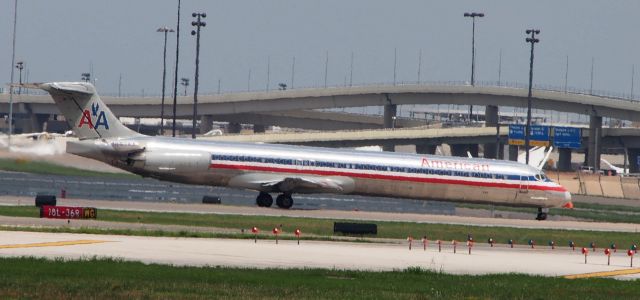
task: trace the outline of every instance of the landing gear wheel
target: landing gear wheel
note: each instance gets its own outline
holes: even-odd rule
[[[541,220],[546,220],[547,218],[547,213],[538,213],[537,218],[536,216],[536,220],[543,221]]]
[[[270,207],[273,203],[273,199],[271,195],[267,193],[261,192],[260,192],[256,199],[256,204],[261,207]]]
[[[277,196],[276,201],[277,206],[284,209],[288,209],[292,207],[293,203],[293,200],[290,194],[279,194],[281,195]]]
[[[543,221],[541,220],[546,220],[548,215],[547,216],[548,211],[548,207],[547,209],[540,208],[538,209],[538,213],[536,219],[536,220]]]

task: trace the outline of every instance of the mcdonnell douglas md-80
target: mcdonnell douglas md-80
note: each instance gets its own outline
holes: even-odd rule
[[[142,176],[183,183],[249,189],[259,192],[255,203],[266,208],[273,204],[272,194],[277,194],[276,203],[280,208],[290,208],[293,204],[292,193],[326,193],[394,197],[457,202],[465,202],[538,208],[538,220],[546,219],[549,208],[556,207],[572,208],[571,195],[565,188],[547,178],[541,170],[521,163],[487,159],[391,153],[381,153],[296,146],[206,141],[142,135],[125,127],[101,100],[92,84],[83,82],[56,82],[21,85],[26,87],[43,89],[50,94],[80,141],[67,142],[67,152],[73,154],[98,160]]]

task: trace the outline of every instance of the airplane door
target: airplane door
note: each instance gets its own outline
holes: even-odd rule
[[[529,189],[529,183],[528,176],[520,176],[519,191],[519,193],[528,193]]]

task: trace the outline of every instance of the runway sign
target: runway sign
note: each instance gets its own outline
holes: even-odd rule
[[[546,147],[550,145],[550,127],[548,126],[542,126],[532,125],[531,128],[530,142],[530,146],[533,146]]]
[[[558,148],[566,148],[577,149],[581,148],[581,129],[572,127],[554,127],[553,132],[554,130],[554,140],[553,145]]]
[[[549,134],[550,130],[549,126],[532,125],[530,135],[530,146],[549,146],[550,142]],[[509,145],[518,145],[520,146],[525,145],[525,125],[511,124],[509,127],[509,135],[508,139]]]
[[[45,205],[41,207],[40,214],[41,219],[42,218],[67,219],[95,219],[97,216],[97,209],[89,207],[77,207],[55,206],[51,206]]]
[[[509,127],[508,145],[516,145],[520,146],[525,144],[525,127],[524,125],[510,124]]]

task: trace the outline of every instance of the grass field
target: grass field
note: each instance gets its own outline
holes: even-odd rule
[[[637,282],[608,279],[585,279],[577,280],[509,274],[499,275],[470,276],[450,275],[428,271],[418,268],[389,272],[369,272],[309,269],[296,269],[290,270],[270,269],[264,270],[215,267],[176,267],[160,265],[153,265],[109,259],[87,259],[80,261],[47,260],[32,258],[0,258],[0,298],[81,299],[109,299],[154,298],[171,299],[229,298],[239,299],[274,298],[300,299],[315,298],[348,299],[420,299],[424,298],[459,299],[636,299],[640,291],[640,286]]]
[[[637,233],[562,230],[472,226],[416,223],[406,222],[375,222],[378,226],[378,234],[370,237],[404,239],[410,235],[417,239],[425,235],[431,240],[452,240],[465,241],[469,232],[477,242],[484,243],[490,236],[498,243],[506,244],[509,239],[520,245],[526,245],[529,240],[534,240],[537,245],[547,245],[549,241],[554,241],[558,247],[566,247],[570,240],[575,242],[578,247],[587,246],[594,241],[598,247],[609,246],[613,241],[621,248],[628,248],[634,243],[638,244],[640,237]],[[340,220],[284,217],[230,215],[120,211],[101,209],[97,212],[99,220],[119,222],[171,225],[181,225],[207,227],[225,228],[237,230],[237,234],[216,234],[197,232],[181,232],[173,233],[159,230],[146,232],[130,230],[116,230],[88,232],[92,229],[85,229],[86,233],[110,233],[119,234],[206,237],[220,236],[227,237],[242,237],[251,238],[250,234],[243,235],[239,233],[241,229],[248,229],[254,226],[260,228],[264,238],[269,238],[271,229],[282,225],[283,233],[290,234],[297,228],[302,230],[304,236],[310,234],[316,235],[315,239],[326,239],[334,235],[333,230],[333,223]],[[0,206],[0,215],[28,217],[39,217],[39,211],[36,207],[14,206]],[[57,231],[78,232],[78,229],[58,228]]]
[[[0,170],[16,172],[22,172],[39,174],[72,176],[93,177],[129,178],[140,178],[139,176],[132,174],[120,173],[98,172],[63,166],[51,163],[40,161],[36,161],[21,159],[0,159]]]

